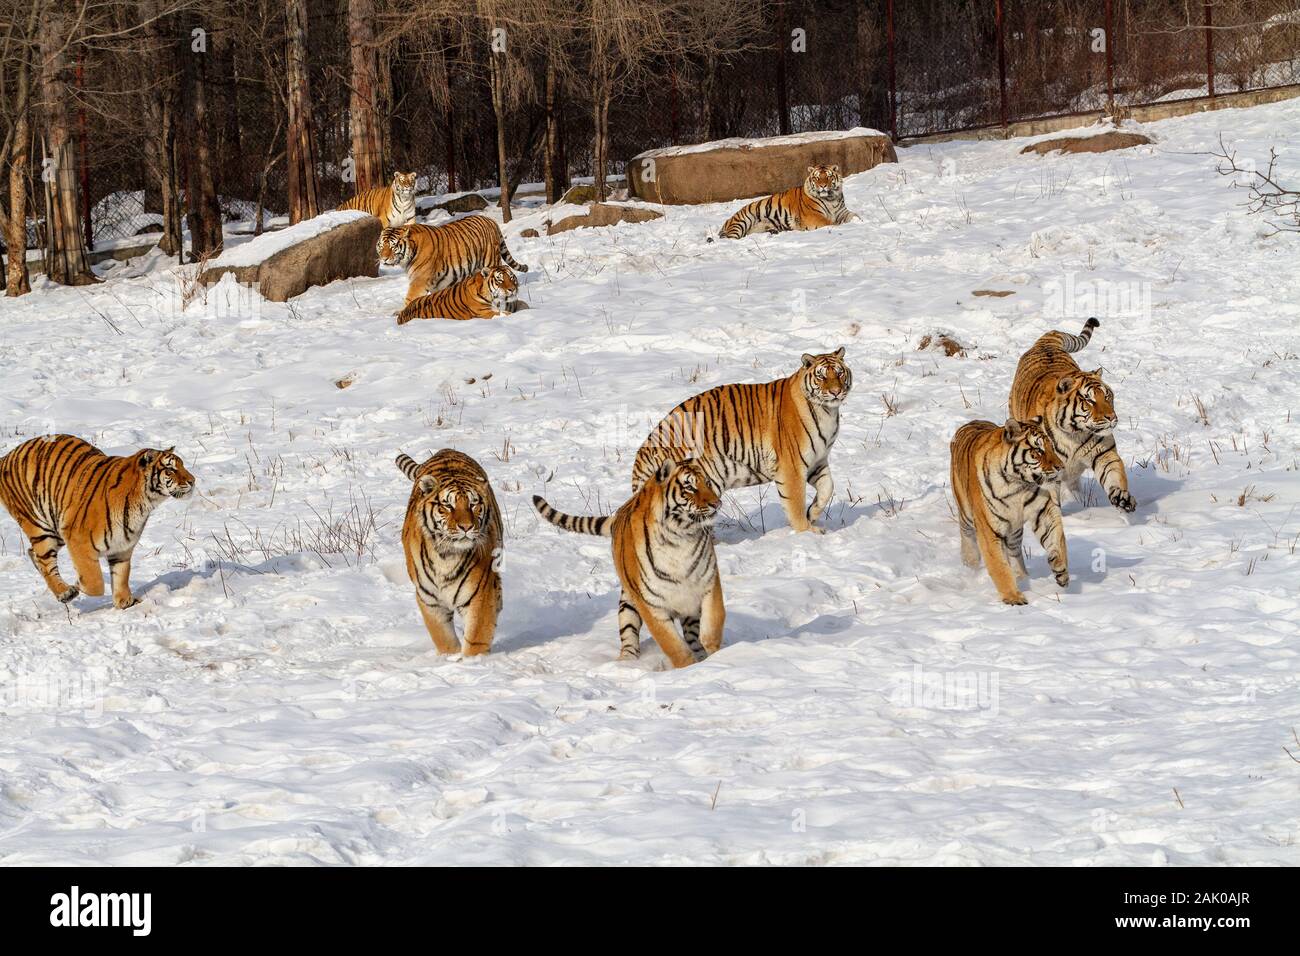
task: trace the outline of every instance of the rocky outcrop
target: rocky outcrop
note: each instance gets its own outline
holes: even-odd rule
[[[547,227],[547,234],[552,235],[578,228],[589,228],[611,226],[620,223],[640,223],[662,218],[662,213],[651,209],[638,207],[633,205],[618,205],[602,203],[594,203],[587,208],[587,214],[576,213],[549,223]]]

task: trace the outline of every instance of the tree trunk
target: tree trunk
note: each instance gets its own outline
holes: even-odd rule
[[[288,196],[290,223],[294,224],[319,214],[320,208],[316,170],[317,169],[309,78],[307,67],[307,0],[287,0],[288,32],[286,67],[288,86],[287,164]]]
[[[149,73],[151,82],[146,101],[146,109],[155,134],[147,143],[146,158],[149,181],[145,191],[145,212],[160,212],[163,219],[163,235],[159,243],[160,250],[167,256],[178,256],[182,253],[183,239],[181,227],[181,198],[177,172],[176,129],[178,121],[179,75],[176,54],[178,41],[175,36],[175,20],[162,17],[158,0],[142,4],[142,12],[151,21],[147,28],[147,61],[153,65]]]
[[[348,36],[351,55],[350,132],[357,194],[385,184],[383,161],[382,131],[378,106],[378,86],[377,57],[374,38],[374,0],[348,0]]]
[[[785,0],[777,0],[776,11],[777,51],[777,103],[779,132],[783,135],[789,135],[792,129],[788,97],[787,65],[787,53],[790,42],[790,35],[787,29]]]
[[[544,150],[544,175],[547,204],[557,203],[560,194],[557,186],[555,166],[557,158],[558,138],[555,89],[556,85],[556,73],[552,57],[548,53],[545,74],[545,100],[546,128]]]
[[[506,144],[503,66],[500,61],[501,54],[490,50],[489,55],[491,95],[496,122],[496,145],[498,176],[500,190],[499,205],[501,209],[503,223],[511,222],[511,214],[509,196],[509,182]]]
[[[593,98],[593,123],[595,130],[595,152],[593,173],[596,201],[603,202],[607,198],[606,181],[608,158],[608,117],[612,95],[607,85],[599,84]]]
[[[50,280],[68,285],[84,285],[98,282],[90,268],[80,227],[76,161],[67,106],[69,97],[65,58],[68,22],[62,11],[57,9],[46,9],[40,28],[41,85],[47,135],[47,164],[41,173],[46,186],[47,208],[47,249],[46,272]]]
[[[212,131],[206,67],[207,55],[185,55],[187,101],[189,105],[186,137],[191,148],[187,195],[191,216],[191,253],[195,261],[219,254],[223,246],[221,213],[216,191],[211,140]]]
[[[31,60],[25,50],[16,66],[15,91],[15,116],[8,153],[9,177],[9,216],[5,241],[8,253],[5,293],[6,297],[14,297],[30,292],[29,275],[26,264],[26,196],[26,170],[29,159],[30,125]],[[31,37],[35,30],[40,4],[33,0],[25,36]]]

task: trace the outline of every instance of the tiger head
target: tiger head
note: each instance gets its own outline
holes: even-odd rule
[[[807,194],[819,200],[841,200],[843,196],[843,180],[839,165],[811,165],[806,168],[808,173],[804,185],[804,189]]]
[[[804,393],[810,403],[837,408],[847,396],[852,386],[852,373],[843,360],[846,349],[842,347],[832,353],[812,355],[806,352],[802,357],[801,375]]]
[[[1002,431],[1003,442],[1007,447],[1007,462],[1013,475],[1025,483],[1039,485],[1057,480],[1064,464],[1045,428],[1041,415],[1026,421],[1007,419]]]
[[[180,457],[174,453],[174,446],[165,450],[141,449],[136,456],[138,465],[142,473],[144,486],[152,499],[159,500],[168,497],[182,499],[190,497],[194,490],[196,482],[194,477],[185,467]]]
[[[1056,388],[1056,411],[1055,420],[1061,427],[1075,432],[1090,433],[1104,432],[1115,427],[1118,423],[1112,390],[1102,381],[1100,368],[1090,372],[1081,371],[1063,376],[1058,382]]]
[[[416,172],[395,172],[391,186],[393,199],[402,205],[409,203],[414,198],[416,191]]]
[[[655,480],[662,488],[664,506],[663,517],[670,525],[688,530],[711,526],[717,514],[721,500],[711,481],[697,462],[692,457],[681,460],[669,459],[662,463],[656,471]]]
[[[410,239],[410,229],[405,226],[383,228],[376,246],[376,251],[381,264],[392,266],[405,266],[413,255],[414,247]]]
[[[417,481],[418,501],[416,505],[424,531],[443,549],[458,551],[470,550],[487,537],[491,518],[489,500],[480,484],[469,479],[453,478],[439,482],[432,475],[423,475]]]
[[[491,301],[494,311],[503,314],[510,312],[518,296],[518,281],[513,272],[504,266],[499,265],[483,269],[480,274],[483,279],[483,292],[485,297]]]

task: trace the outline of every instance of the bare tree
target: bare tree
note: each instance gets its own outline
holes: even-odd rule
[[[26,265],[26,185],[29,147],[33,48],[41,5],[40,0],[28,0],[25,13],[20,6],[15,5],[8,23],[3,49],[4,62],[14,64],[15,75],[12,95],[6,87],[0,100],[3,104],[6,127],[3,148],[0,153],[7,161],[9,168],[8,207],[4,220],[4,241],[8,254],[5,287],[5,296],[14,297],[30,292],[29,274]]]
[[[308,51],[307,0],[285,0],[288,23],[286,65],[287,83],[287,126],[288,198],[290,222],[295,223],[316,216],[320,210],[313,114],[307,62]]]
[[[67,81],[67,51],[74,41],[73,31],[80,21],[74,21],[61,0],[53,0],[43,12],[39,28],[41,92],[45,131],[44,142],[46,154],[42,171],[46,197],[46,273],[53,281],[70,285],[86,285],[98,281],[91,271],[81,231],[76,163],[68,107],[71,96]]]
[[[385,184],[384,151],[381,119],[378,102],[379,84],[377,50],[375,39],[375,0],[348,0],[348,35],[351,69],[349,117],[352,155],[357,193]]]

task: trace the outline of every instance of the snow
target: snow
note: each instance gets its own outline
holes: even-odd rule
[[[870,136],[879,137],[885,135],[875,129],[856,127],[848,130],[815,131],[761,138],[730,138],[691,145],[659,148],[640,153],[634,159],[658,158],[725,149],[750,149],[798,145]]]
[[[736,203],[669,208],[653,223],[522,239],[551,213],[524,209],[505,229],[530,311],[485,322],[394,324],[406,281],[395,268],[270,304],[233,282],[195,291],[185,270],[157,253],[100,268],[104,284],[68,290],[36,277],[34,294],[0,302],[3,448],[45,431],[72,431],[113,452],[175,443],[199,482],[199,494],[156,511],[134,560],[138,607],[119,613],[105,596],[58,605],[39,582],[14,523],[0,517],[0,861],[9,864],[484,863],[1293,864],[1300,860],[1293,814],[1300,641],[1300,236],[1271,235],[1205,153],[1223,136],[1241,157],[1300,156],[1300,100],[1154,122],[1160,143],[1143,152],[1020,157],[1023,141],[920,144],[845,182],[846,201],[865,221],[810,233],[709,242]],[[606,543],[541,525],[528,503],[535,492],[576,513],[610,508],[626,498],[632,455],[651,426],[680,399],[722,382],[770,380],[841,344],[856,375],[831,463],[837,489],[823,535],[793,535],[770,488],[729,493],[717,539],[727,605],[726,646],[711,660],[674,672],[648,638],[639,663],[617,662],[617,585]],[[1019,354],[1045,329],[1075,330],[1094,312],[1103,322],[1080,361],[1105,368],[1122,421],[1116,437],[1140,507],[1124,516],[1103,501],[1065,504],[1072,582],[1060,592],[1033,544],[1027,607],[1001,606],[985,573],[961,566],[948,489],[948,439],[964,420],[1006,418],[1005,399]],[[438,658],[417,614],[398,538],[409,485],[392,462],[452,444],[487,468],[505,513],[505,605],[492,654],[478,662]],[[969,349],[965,359],[916,349],[922,336],[945,330]]]
[[[283,250],[342,225],[369,217],[368,213],[357,210],[336,210],[323,213],[292,226],[272,232],[268,232],[238,244],[227,241],[223,253],[207,265],[211,268],[231,268],[255,266],[260,264]]]
[[[1024,146],[1063,139],[1085,139],[1116,132],[1127,132],[1143,135],[1155,142],[1157,138],[1148,125],[1144,125],[1132,120],[1125,120],[1117,123],[1109,119],[1105,119],[1085,127],[1073,127],[1024,138],[1018,141]]]

